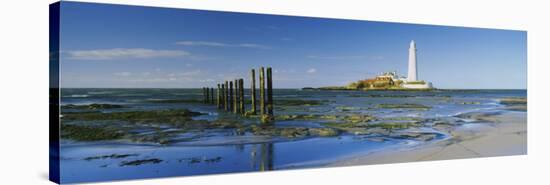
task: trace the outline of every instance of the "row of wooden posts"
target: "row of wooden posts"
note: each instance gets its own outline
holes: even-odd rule
[[[203,87],[203,102],[206,104],[216,104],[218,109],[223,110],[237,114],[246,115],[257,115],[258,113],[257,106],[255,69],[251,69],[251,81],[250,89],[251,109],[247,112],[245,109],[244,82],[243,78],[236,79],[233,81],[226,81],[223,83],[218,83],[216,93],[214,93],[214,87]],[[262,122],[267,122],[273,120],[273,95],[272,72],[271,67],[267,67],[266,72],[267,74],[264,73],[264,67],[260,67],[259,72],[259,88],[260,92],[259,103],[259,112],[262,117]],[[267,81],[267,87],[265,86]]]

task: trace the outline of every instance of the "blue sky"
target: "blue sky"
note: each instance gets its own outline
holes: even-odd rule
[[[409,41],[416,40],[419,79],[433,82],[436,88],[481,89],[525,89],[527,85],[527,33],[523,31],[453,27],[346,20],[205,11],[193,10],[63,2],[61,6],[61,61],[61,87],[85,87],[188,88],[212,86],[221,81],[242,78],[248,83],[250,69],[265,66],[273,67],[274,88],[293,88],[343,85],[387,71],[396,71],[406,77]]]

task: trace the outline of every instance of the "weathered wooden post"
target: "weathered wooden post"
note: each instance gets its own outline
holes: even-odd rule
[[[230,81],[229,84],[230,87],[229,92],[229,107],[228,111],[231,111],[233,108],[233,97],[234,99],[233,95],[234,95],[233,91],[234,93],[233,88],[234,90],[233,85],[233,81]]]
[[[210,89],[210,103],[213,104],[215,103],[215,97],[214,99],[215,92],[214,94],[214,89],[212,86]]]
[[[204,104],[206,100],[205,98],[206,94],[205,89],[206,88],[202,87],[202,100]]]
[[[251,114],[254,115],[256,114],[256,96],[255,75],[255,71],[253,68],[251,71],[251,87],[250,91],[251,95]]]
[[[229,88],[228,84],[229,85],[228,81],[225,81],[225,92],[224,103],[224,107],[225,111],[229,111]]]
[[[214,90],[211,86],[209,89],[210,93],[208,94],[210,95],[209,98],[209,102],[210,104],[214,104],[215,103],[214,98]]]
[[[220,96],[221,98],[220,91],[220,84],[218,83],[217,85],[216,96],[217,94],[216,99],[216,104],[218,109],[220,109],[221,105],[220,104]]]
[[[205,103],[208,104],[209,102],[209,88],[207,87],[205,87],[206,95],[205,99]]]
[[[268,115],[270,115],[272,119],[273,117],[273,96],[272,79],[272,69],[273,68],[269,67],[267,69],[267,111]]]
[[[233,113],[238,113],[238,107],[239,109],[238,102],[238,81],[236,78],[234,81],[235,86],[235,90],[234,95],[235,95],[233,99]]]
[[[261,67],[260,70],[259,78],[260,82],[260,111],[261,115],[264,115],[265,113],[265,88],[264,71],[264,67]]]
[[[225,84],[223,84],[223,81],[220,85],[221,89],[220,87],[220,109],[223,109],[224,104],[223,106],[224,102],[225,103],[223,99],[223,98],[225,95]]]
[[[244,114],[245,112],[244,95],[244,81],[243,79],[239,79],[240,93],[240,99],[239,97],[240,103],[240,107],[239,109],[241,114]]]

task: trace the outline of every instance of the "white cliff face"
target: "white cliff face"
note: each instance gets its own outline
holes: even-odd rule
[[[407,81],[411,82],[413,81],[417,81],[417,71],[416,52],[416,48],[414,40],[412,42],[411,40],[409,51],[408,70],[408,76]]]

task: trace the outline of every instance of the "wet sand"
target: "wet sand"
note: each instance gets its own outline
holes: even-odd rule
[[[495,115],[490,115],[485,118],[494,122],[489,123],[470,123],[457,126],[440,127],[437,129],[451,134],[451,137],[445,140],[424,144],[413,148],[398,150],[375,152],[362,156],[339,160],[327,166],[343,166],[373,164],[394,163],[423,161],[457,159],[483,157],[488,157],[514,155],[523,155],[527,154],[527,124],[526,122],[527,112],[504,112],[506,113]]]

